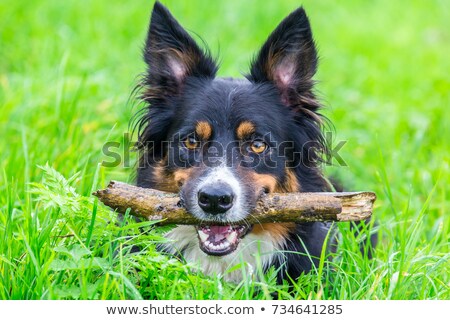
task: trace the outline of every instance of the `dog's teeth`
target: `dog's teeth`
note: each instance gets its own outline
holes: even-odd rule
[[[209,237],[209,235],[205,233],[201,230],[199,230],[198,233],[201,240],[203,242],[207,241],[207,240]]]
[[[236,243],[239,234],[237,230],[236,232],[237,227],[229,226],[228,233],[229,234],[217,236],[217,241],[212,241],[209,239],[214,239],[211,234],[208,233],[208,230],[210,230],[210,226],[203,226],[198,232],[199,238],[204,247],[212,251],[223,251],[229,249],[232,245]]]
[[[237,237],[237,233],[235,232],[231,232],[230,234],[226,236],[226,240],[227,239],[229,243],[234,243],[236,241]]]

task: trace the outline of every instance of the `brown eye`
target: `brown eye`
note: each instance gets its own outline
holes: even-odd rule
[[[259,154],[263,152],[267,149],[267,144],[264,142],[260,140],[255,140],[251,143],[250,147],[252,151],[253,152]]]
[[[192,150],[198,148],[200,144],[200,142],[193,137],[191,136],[185,139],[183,143],[186,148]]]

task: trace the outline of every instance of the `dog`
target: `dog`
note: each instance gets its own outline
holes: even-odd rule
[[[317,265],[322,250],[333,250],[327,238],[333,231],[329,223],[321,222],[295,223],[269,223],[249,225],[246,221],[262,193],[287,192],[321,192],[332,191],[333,187],[321,170],[323,155],[328,151],[323,132],[325,120],[320,113],[321,105],[313,91],[318,56],[309,21],[304,9],[300,7],[288,15],[268,37],[251,63],[249,73],[242,79],[216,77],[218,64],[207,49],[202,49],[161,3],[155,2],[143,53],[143,59],[148,67],[139,86],[139,98],[146,105],[136,117],[136,125],[139,131],[138,144],[140,151],[136,185],[180,194],[183,206],[202,223],[196,226],[176,226],[165,234],[169,241],[161,246],[161,250],[180,257],[189,263],[198,266],[204,274],[221,275],[230,281],[238,282],[242,280],[242,272],[228,270],[239,263],[251,270],[276,268],[278,281],[297,278]]]

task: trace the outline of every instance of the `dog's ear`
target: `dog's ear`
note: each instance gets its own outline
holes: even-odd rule
[[[258,83],[271,82],[277,87],[280,93],[282,102],[287,105],[292,106],[301,104],[303,100],[307,99],[312,93],[310,92],[314,82],[312,78],[316,71],[317,63],[317,54],[309,22],[306,14],[303,8],[298,8],[285,18],[270,35],[251,64],[250,74],[246,76],[251,82]]]
[[[152,14],[144,51],[144,60],[147,64],[149,68],[144,80],[149,89],[148,96],[144,93],[144,98],[154,98],[162,99],[168,96],[177,94],[181,91],[186,78],[190,77],[213,78],[217,71],[217,65],[210,55],[208,51],[203,51],[163,5],[157,1],[154,6]]]

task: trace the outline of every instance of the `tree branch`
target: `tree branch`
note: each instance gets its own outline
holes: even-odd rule
[[[281,222],[294,222],[298,223],[312,221],[358,221],[368,219],[371,215],[376,195],[372,192],[342,192],[338,193],[324,192],[322,193],[289,193],[267,194],[262,195],[253,211],[246,217],[246,222],[250,224]],[[111,181],[106,189],[96,191],[94,195],[100,199],[104,204],[124,214],[129,207],[132,215],[143,217],[152,221],[158,220],[160,224],[171,224],[194,225],[201,223],[197,218],[187,212],[177,194],[133,186],[122,182]]]

